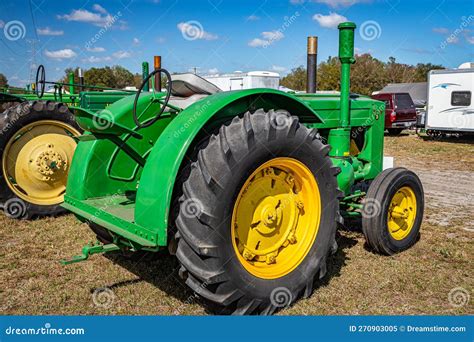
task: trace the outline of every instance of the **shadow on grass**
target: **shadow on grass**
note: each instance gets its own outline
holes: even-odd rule
[[[132,285],[144,281],[149,283],[171,296],[184,303],[189,302],[190,298],[194,297],[194,293],[181,281],[178,274],[179,264],[175,257],[164,253],[142,253],[132,256],[126,256],[119,253],[111,253],[104,256],[116,264],[126,269],[130,272],[136,275],[138,279],[117,282],[108,286],[111,289]]]
[[[180,280],[178,272],[179,264],[175,257],[164,253],[156,255],[152,253],[137,255],[132,257],[123,255],[119,253],[108,253],[105,257],[136,275],[138,279],[117,282],[107,286],[112,289],[133,285],[145,281],[165,292],[179,301],[184,305],[192,303],[200,303],[208,314],[229,314],[232,310],[225,309],[216,306],[200,298]],[[319,287],[327,286],[333,277],[339,277],[341,274],[341,270],[346,264],[347,254],[347,250],[357,244],[357,240],[337,233],[336,240],[338,244],[338,248],[336,252],[327,258],[327,271],[325,276],[321,279],[315,276],[314,291],[317,291]]]
[[[346,265],[347,255],[347,250],[351,248],[357,244],[357,239],[343,235],[337,232],[336,239],[338,246],[336,253],[328,258],[327,265],[327,273],[325,277],[319,281],[318,286],[324,286],[328,285],[331,279],[335,277],[340,277],[342,268]],[[314,289],[317,290],[317,288]]]

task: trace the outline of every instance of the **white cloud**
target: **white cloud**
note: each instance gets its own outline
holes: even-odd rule
[[[433,28],[432,31],[439,34],[448,34],[450,32],[449,29],[448,29],[444,27],[436,27],[438,28]]]
[[[101,47],[87,47],[86,50],[90,52],[105,52],[106,50],[105,48]]]
[[[208,32],[205,31],[201,26],[196,23],[186,22],[182,22],[177,24],[177,27],[181,32],[184,37],[189,37],[190,39],[189,40],[203,39],[204,40],[214,40],[218,39],[218,35]]]
[[[76,57],[77,55],[73,50],[69,49],[62,49],[60,50],[53,51],[45,50],[44,54],[48,57],[48,58],[60,60],[65,59],[70,59]]]
[[[2,20],[0,20],[0,29],[4,27],[5,26],[5,22]]]
[[[260,19],[261,18],[255,15],[251,15],[247,17],[246,20],[249,21],[256,21]]]
[[[342,7],[348,7],[354,5],[358,3],[366,3],[373,2],[370,0],[313,0],[313,2],[315,2],[325,4],[333,8]]]
[[[97,12],[104,14],[107,14],[108,13],[102,6],[98,4],[94,4],[93,7],[93,9]]]
[[[328,15],[316,14],[313,16],[313,20],[317,21],[321,27],[322,27],[334,29],[341,23],[349,20],[345,17],[334,12],[330,12],[330,14]]]
[[[60,36],[64,34],[64,31],[62,30],[53,30],[48,27],[44,27],[46,28],[38,28],[37,31],[38,35],[51,36]]]
[[[249,41],[248,45],[251,47],[267,47],[280,40],[284,38],[284,34],[280,31],[277,30],[273,31],[266,31],[261,33],[261,38],[255,38],[250,41]]]
[[[446,42],[450,44],[458,44],[459,42],[459,37],[453,34],[446,38]]]
[[[210,75],[214,75],[219,73],[219,70],[216,68],[212,68],[208,70],[208,72]]]
[[[250,41],[249,41],[248,45],[251,47],[259,47],[268,46],[268,41],[259,38],[255,38]]]
[[[114,53],[113,52],[112,57],[113,57],[117,59],[120,59],[127,58],[131,57],[131,54],[127,51],[118,51]]]
[[[117,15],[113,16],[105,10],[106,9],[96,3],[93,7],[94,12],[84,9],[71,10],[70,14],[58,15],[57,18],[62,19],[68,21],[87,23],[102,27],[102,26],[114,24],[117,20],[121,13],[117,11]],[[126,22],[122,20],[118,21],[119,25],[119,29],[127,29],[128,27]]]
[[[91,63],[108,62],[112,60],[113,59],[109,56],[103,57],[90,56],[90,57],[83,59],[82,58],[82,62],[87,63]]]
[[[283,72],[287,70],[287,68],[285,67],[275,65],[274,64],[271,68],[272,71],[279,72]]]
[[[294,5],[299,5],[304,3],[306,1],[302,0],[290,0],[290,3]]]
[[[465,38],[466,36],[466,41],[470,44],[474,44],[474,36],[466,35]]]
[[[139,45],[140,44],[140,40],[137,38],[133,38],[132,43],[135,45]]]

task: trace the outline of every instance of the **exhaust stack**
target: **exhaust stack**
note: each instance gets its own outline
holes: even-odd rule
[[[315,93],[317,88],[317,57],[318,41],[318,37],[314,36],[307,37],[307,80],[306,93]]]
[[[155,91],[161,92],[161,73],[156,73],[154,77],[154,83]],[[154,70],[160,69],[161,67],[161,56],[154,56]]]
[[[78,74],[80,87],[80,91],[84,91],[85,90],[84,87],[84,77],[83,72],[81,68],[78,68]]]

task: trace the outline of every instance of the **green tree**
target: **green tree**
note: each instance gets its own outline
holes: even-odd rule
[[[356,63],[351,67],[351,91],[359,94],[369,95],[374,91],[380,90],[389,83],[421,82],[426,81],[426,76],[429,70],[444,68],[440,65],[435,65],[430,63],[426,64],[419,63],[416,66],[398,63],[394,57],[390,57],[387,63],[381,61],[368,54],[357,55]],[[338,57],[330,57],[325,61],[321,62],[318,66],[317,83],[318,90],[340,90],[340,63]],[[306,69],[302,66],[294,69],[286,76],[282,79],[281,84],[289,88],[297,90],[304,90],[306,87]]]
[[[115,82],[115,78],[113,70],[108,66],[101,68],[96,68],[94,67],[85,71],[84,74],[85,83],[88,85],[98,86],[105,87],[113,87]]]
[[[0,73],[0,88],[4,88],[8,87],[8,80],[6,76],[4,74]]]
[[[441,65],[434,64],[428,63],[418,63],[415,68],[414,73],[414,82],[427,82],[427,76],[429,71],[432,70],[440,69],[444,69],[445,68]]]
[[[338,58],[329,56],[326,62],[321,62],[318,67],[317,78],[317,86],[318,90],[335,90],[340,91],[340,63]]]
[[[353,65],[351,73],[351,92],[366,95],[371,95],[373,91],[379,90],[385,86],[387,82],[385,71],[385,64],[381,61],[373,57],[369,54],[363,54],[358,56],[355,64]]]
[[[136,84],[136,80],[131,72],[124,67],[116,65],[112,67],[107,66],[100,68],[93,68],[83,71],[85,85],[97,86],[121,89],[127,86],[132,86]],[[63,83],[69,83],[69,73],[74,72],[74,83],[79,84],[79,72],[78,74],[79,67],[69,68],[65,69],[65,74],[59,81]],[[69,86],[64,86],[65,89],[69,91]]]
[[[132,73],[128,70],[121,66],[116,65],[112,67],[112,72],[114,80],[114,84],[110,87],[119,88],[121,89],[127,86],[133,86],[134,84],[134,77]]]
[[[395,57],[389,57],[389,61],[385,66],[385,72],[387,80],[387,83],[406,83],[413,82],[414,76],[414,67],[406,64],[397,63]]]
[[[284,77],[282,78],[281,82],[280,82],[282,86],[295,90],[305,90],[306,88],[306,70],[303,66],[299,66],[299,67],[292,69],[290,73],[289,73]]]

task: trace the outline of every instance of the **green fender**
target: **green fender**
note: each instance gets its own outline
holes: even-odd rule
[[[184,156],[198,134],[205,126],[220,125],[228,119],[247,111],[262,108],[266,110],[273,109],[286,109],[293,115],[303,117],[312,122],[323,122],[319,116],[308,106],[293,95],[272,89],[250,89],[246,90],[217,93],[204,98],[193,104],[177,115],[166,128],[159,137],[147,159],[139,184],[136,198],[135,215],[135,221],[138,225],[157,232],[160,245],[166,245],[169,211],[172,204],[173,188]]]

